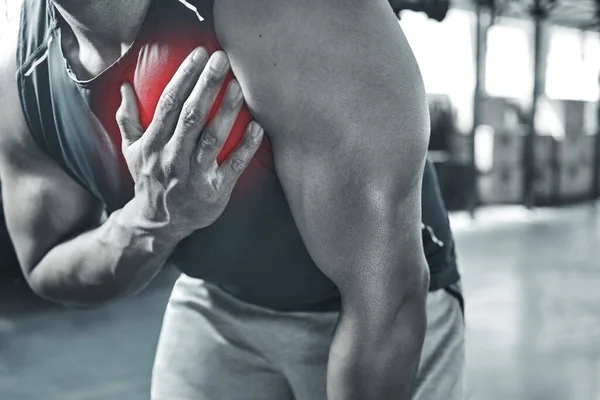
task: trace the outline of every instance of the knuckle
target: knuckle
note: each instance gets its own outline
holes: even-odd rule
[[[161,164],[160,170],[159,174],[163,180],[167,182],[172,182],[178,180],[179,176],[178,171],[174,164],[169,160],[163,160]]]
[[[238,99],[236,99],[228,97],[225,101],[222,102],[220,109],[220,111],[225,117],[232,118],[237,115],[238,108],[241,103]]]
[[[245,137],[242,143],[242,147],[247,150],[250,151],[257,147],[258,143],[253,137]]]
[[[215,70],[211,68],[208,68],[206,73],[203,78],[204,84],[207,88],[212,89],[213,89],[219,86],[222,76],[220,72]]]
[[[250,135],[247,135],[243,138],[241,146],[244,151],[249,152],[254,152],[260,145],[261,144],[260,139],[259,141],[257,137],[254,137]]]
[[[161,97],[161,107],[164,111],[168,111],[172,109],[179,108],[180,104],[180,100],[178,95],[176,94],[174,90],[170,89],[165,91]]]
[[[116,112],[116,121],[120,129],[123,130],[127,124],[129,117],[127,113],[123,108],[119,108]]]
[[[125,109],[121,106],[117,109],[115,116],[116,114],[116,117],[117,121],[126,119],[127,118]]]
[[[202,147],[208,149],[212,150],[218,147],[220,143],[220,140],[218,136],[211,127],[207,127],[202,134],[200,142]]]
[[[204,120],[204,113],[197,107],[193,105],[185,105],[182,114],[182,121],[185,127],[195,127],[201,124]]]
[[[230,166],[231,170],[236,173],[240,173],[245,169],[246,165],[246,163],[244,159],[238,156],[235,156],[231,161]]]
[[[139,150],[141,156],[145,158],[151,158],[154,152],[154,148],[155,146],[148,140],[144,137],[142,137]]]
[[[173,163],[173,157],[171,153],[172,152],[163,151],[161,155],[159,163],[160,167],[164,172],[168,172],[172,169]]]
[[[213,177],[209,182],[211,187],[214,189],[214,194],[220,195],[223,193],[224,187],[223,183],[224,183],[222,179],[218,179],[217,177]],[[212,200],[216,200],[219,196],[213,196]]]
[[[162,166],[163,165],[164,169],[172,169],[176,165],[177,157],[177,153],[170,144],[165,146],[162,150],[160,156]]]
[[[143,166],[138,168],[135,174],[136,178],[141,182],[141,181],[146,182],[151,181],[154,179],[156,179],[151,169]]]

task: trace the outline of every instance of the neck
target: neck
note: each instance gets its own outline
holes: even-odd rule
[[[63,51],[71,63],[80,78],[90,78],[118,59],[133,42],[145,18],[151,0],[51,0],[62,19],[62,43]]]
[[[133,41],[143,21],[151,0],[52,0],[57,10],[79,40],[83,40],[102,45],[128,44]]]

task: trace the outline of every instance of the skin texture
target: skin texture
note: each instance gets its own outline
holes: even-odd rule
[[[233,186],[261,143],[262,130],[257,123],[250,124],[239,146],[219,167],[215,160],[240,109],[242,99],[238,84],[233,82],[216,116],[204,129],[207,116],[229,70],[228,58],[221,52],[214,53],[209,61],[205,51],[197,51],[198,60],[188,57],[164,91],[153,119],[146,131],[142,132],[138,118],[135,95],[127,85],[123,91],[123,101],[117,116],[123,138],[123,152],[135,182],[135,197],[122,208],[112,213],[106,222],[100,224],[102,205],[39,150],[31,138],[21,112],[14,75],[16,31],[11,31],[4,39],[9,50],[0,60],[0,90],[2,103],[0,131],[0,175],[7,225],[25,276],[32,289],[40,296],[65,304],[82,306],[99,305],[136,293],[143,289],[160,270],[179,242],[194,231],[209,225],[217,219],[227,204]],[[224,62],[220,69],[215,67],[219,59]]]
[[[387,1],[312,0],[292,2],[277,0],[216,0],[214,14],[216,31],[254,117],[270,135],[277,172],[308,251],[321,270],[335,282],[342,295],[342,309],[331,351],[328,375],[328,400],[380,399],[409,399],[424,336],[428,271],[422,248],[420,225],[420,188],[428,135],[427,103],[417,65]],[[41,295],[65,303],[98,304],[137,292],[156,274],[177,243],[167,237],[181,238],[190,228],[188,218],[164,219],[169,203],[152,200],[168,198],[165,180],[151,179],[155,171],[143,177],[165,196],[137,186],[133,205],[113,213],[106,222],[99,226],[100,205],[36,148],[29,136],[21,114],[14,80],[16,31],[7,38],[10,50],[0,58],[0,100],[4,106],[0,113],[0,171],[9,230],[30,285]],[[126,99],[120,120],[125,136],[133,143],[138,132]],[[139,172],[139,156],[129,156],[128,165]],[[194,211],[209,224],[206,208]],[[208,214],[217,218],[222,201]],[[161,132],[172,136],[176,130],[173,125]],[[168,117],[175,124],[180,109]],[[153,160],[163,158],[158,146]],[[146,160],[146,166],[164,165]],[[171,208],[182,204],[174,201]]]
[[[307,0],[299,3],[273,0],[216,0],[214,9],[215,27],[219,41],[230,58],[234,73],[239,80],[252,113],[270,135],[277,171],[297,225],[309,252],[319,267],[340,288],[343,306],[331,350],[328,374],[328,400],[389,399],[409,399],[423,338],[425,322],[425,299],[428,277],[422,248],[420,226],[421,211],[420,198],[422,168],[424,164],[429,127],[426,98],[418,68],[389,4],[385,1]]]
[[[62,38],[64,52],[67,58],[74,61],[70,64],[76,75],[81,79],[88,79],[100,73],[120,56],[134,40],[150,4],[150,0],[123,0],[119,2],[108,0],[60,0],[53,3],[65,21]]]

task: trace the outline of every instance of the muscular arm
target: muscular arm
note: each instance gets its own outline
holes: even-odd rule
[[[121,214],[124,210],[114,213],[104,224],[100,224],[102,205],[84,189],[76,183],[38,149],[30,136],[20,108],[15,80],[15,52],[16,30],[14,26],[4,36],[0,42],[3,53],[0,57],[0,152],[0,177],[7,224],[25,276],[33,290],[41,296],[57,302],[80,305],[97,305],[140,290],[158,271],[170,253],[170,246],[158,246],[152,237],[139,234],[134,225],[124,223]]]
[[[314,261],[339,287],[342,297],[342,310],[332,346],[328,371],[328,396],[330,400],[409,399],[422,345],[426,321],[425,301],[428,284],[428,273],[422,247],[420,227],[420,187],[428,137],[428,113],[423,86],[415,60],[387,0],[308,0],[300,2],[276,0],[216,0],[214,11],[215,25],[219,41],[227,53],[253,115],[263,125],[272,142],[276,168],[298,227]]]

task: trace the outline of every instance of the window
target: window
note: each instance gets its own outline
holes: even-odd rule
[[[599,96],[599,89],[598,80],[600,69],[600,41],[596,33],[586,32],[560,27],[551,27],[550,29],[546,83],[546,94],[553,99],[592,101],[597,101]]]
[[[530,23],[526,21],[519,21],[507,18],[503,19],[489,29],[487,38],[486,71],[485,89],[488,94],[495,97],[504,97],[520,99],[526,99],[531,97],[533,89],[533,82],[532,31]]]
[[[473,96],[475,84],[474,43],[473,38],[475,15],[468,11],[453,9],[448,12],[446,19],[440,23],[427,18],[424,13],[416,13],[409,11],[402,11],[401,26],[420,67],[427,93],[448,95],[457,111],[457,127],[459,131],[467,132],[471,129],[473,118]]]

